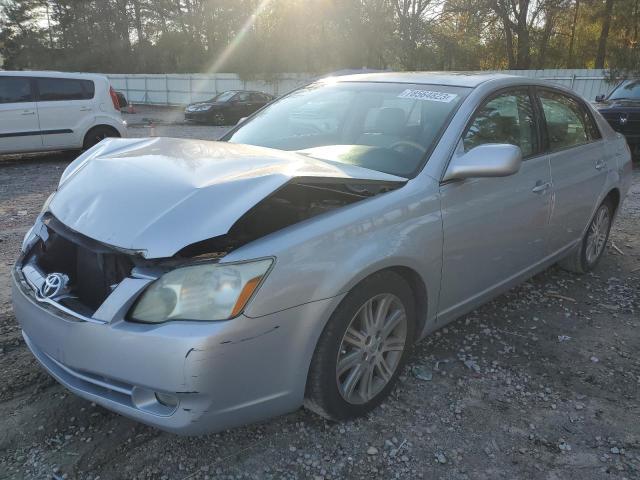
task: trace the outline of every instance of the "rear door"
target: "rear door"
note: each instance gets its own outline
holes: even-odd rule
[[[590,220],[600,193],[604,187],[610,166],[601,135],[590,112],[582,100],[554,89],[536,88],[544,118],[545,148],[548,152],[553,186],[553,206],[550,219],[550,249],[555,253],[580,238]]]
[[[26,151],[34,151],[42,148],[42,140],[38,120],[37,107],[33,90],[32,80],[27,77],[0,76],[0,153],[6,153]]]
[[[439,310],[442,317],[455,316],[481,303],[499,289],[510,286],[511,282],[544,259],[547,254],[546,245],[550,207],[551,182],[548,158],[542,154],[534,100],[528,87],[518,87],[501,91],[488,99],[476,112],[454,155],[462,155],[478,145],[496,143],[517,145],[522,150],[523,162],[519,171],[511,176],[495,178],[475,178],[446,182],[441,185],[441,195],[444,239],[443,244],[443,270]]]
[[[88,127],[94,123],[95,114],[94,105],[95,86],[93,81],[84,79],[62,78],[43,78],[36,79],[38,92],[38,107],[41,129],[43,137],[43,144],[48,147],[75,148],[81,148],[84,134]]]

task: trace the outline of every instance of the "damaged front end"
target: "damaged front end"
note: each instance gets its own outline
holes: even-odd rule
[[[407,180],[366,169],[317,161],[299,155],[232,145],[157,139],[102,144],[68,170],[23,243],[22,253],[13,270],[13,305],[26,342],[40,363],[60,382],[79,395],[125,415],[171,431],[190,433],[222,428],[289,411],[299,405],[305,390],[296,359],[314,350],[308,345],[291,346],[291,338],[303,338],[302,331],[310,327],[299,319],[317,318],[320,325],[339,297],[307,302],[299,296],[285,309],[270,309],[257,322],[244,308],[256,294],[270,274],[273,278],[277,260],[264,238],[283,229],[317,225],[339,209],[347,209],[402,187]],[[254,378],[249,388],[244,382],[228,383],[229,371],[241,378]],[[243,254],[242,246],[266,246],[257,254]],[[161,147],[172,147],[175,156],[171,157]],[[276,375],[272,365],[282,366]]]
[[[119,250],[101,243],[71,230],[59,221],[50,213],[46,211],[38,220],[23,253],[16,266],[31,289],[33,298],[40,302],[55,306],[64,312],[85,320],[92,319],[99,308],[123,280],[132,277],[147,278],[134,272],[137,266],[144,273],[144,267],[152,266],[138,254]]]
[[[236,221],[226,234],[196,242],[181,249],[173,256],[156,259],[146,259],[140,251],[128,250],[104,244],[72,230],[61,222],[50,212],[44,213],[37,222],[33,237],[19,262],[19,267],[36,300],[56,306],[65,312],[81,319],[92,319],[107,299],[125,279],[132,280],[136,279],[148,283],[161,279],[163,275],[173,270],[216,263],[231,251],[274,232],[324,213],[349,205],[397,188],[399,183],[372,181],[358,182],[319,178],[300,178],[289,182],[249,210]],[[128,319],[150,323],[156,323],[172,319],[171,313],[176,307],[183,285],[159,285],[161,291],[152,302],[142,302]],[[243,302],[219,313],[220,318],[200,318],[205,319],[227,319],[238,315],[251,296],[245,292]],[[254,290],[258,288],[257,275],[247,279],[255,282]],[[265,276],[270,264],[259,276],[259,281]],[[207,292],[203,291],[200,296],[205,297]]]
[[[63,175],[61,185],[30,234],[19,268],[38,301],[51,304],[79,318],[110,321],[114,306],[105,302],[122,284],[137,281],[135,291],[142,285],[154,302],[146,302],[144,294],[132,314],[120,311],[127,319],[153,323],[176,319],[221,320],[237,316],[266,275],[272,264],[252,262],[261,268],[225,264],[226,269],[207,269],[206,264],[216,264],[231,251],[290,226],[396,189],[404,185],[405,179],[348,165],[337,165],[299,155],[245,146],[212,144],[218,147],[211,151],[211,142],[188,142],[172,139],[150,141],[118,142]],[[217,309],[203,301],[208,313],[186,308],[185,290],[206,299],[210,291],[198,289],[198,283],[233,289],[236,302]],[[183,168],[176,167],[175,159],[166,155],[151,155],[159,143],[185,155]],[[148,196],[140,186],[152,183],[155,175],[160,191]],[[109,183],[102,180],[118,173],[118,177]],[[146,183],[141,183],[140,171],[147,173]],[[126,299],[130,310],[137,299]],[[179,274],[165,275],[174,270],[180,270]]]

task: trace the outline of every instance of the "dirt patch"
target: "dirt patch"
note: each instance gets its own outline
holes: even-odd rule
[[[640,345],[640,172],[635,172],[633,186],[612,232],[612,241],[596,273],[583,276],[572,275],[554,267],[445,328],[418,345],[400,385],[390,399],[366,418],[344,424],[331,424],[304,410],[262,423],[197,438],[180,438],[136,423],[73,396],[43,372],[26,348],[10,306],[9,273],[23,236],[73,155],[53,155],[0,159],[0,421],[0,478],[71,478],[88,479],[153,478],[178,479],[235,478],[310,478],[567,479],[640,478],[640,362],[637,357]]]

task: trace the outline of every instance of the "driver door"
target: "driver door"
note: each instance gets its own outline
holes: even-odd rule
[[[538,122],[530,90],[527,86],[515,89],[503,90],[489,98],[477,111],[462,137],[454,156],[463,154],[476,146],[489,143],[505,143],[519,146],[523,154],[523,162],[520,170],[512,176],[493,178],[473,178],[444,182],[440,187],[443,224],[443,270],[439,309],[441,317],[455,317],[477,306],[502,289],[511,287],[518,278],[545,258],[552,190],[548,157],[541,154]]]

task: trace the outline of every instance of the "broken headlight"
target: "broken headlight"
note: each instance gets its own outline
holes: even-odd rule
[[[43,205],[39,215],[36,220],[33,226],[28,230],[23,239],[21,247],[21,251],[25,254],[29,250],[33,243],[36,237],[35,235],[36,227],[41,227],[41,219],[42,215],[48,211],[51,202],[56,193],[54,190],[45,201]]]
[[[163,275],[146,289],[134,307],[130,316],[131,320],[148,323],[160,323],[172,320],[187,320],[202,321],[225,320],[235,317],[240,314],[261,283],[273,263],[271,258],[235,264],[204,264],[178,268]]]

